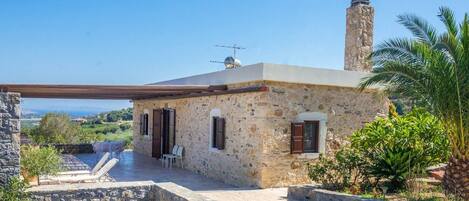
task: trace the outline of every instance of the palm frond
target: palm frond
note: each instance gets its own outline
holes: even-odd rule
[[[399,15],[398,18],[398,22],[400,23],[413,33],[413,35],[419,39],[422,42],[426,43],[430,45],[433,45],[437,43],[437,34],[438,36],[436,29],[432,26],[425,20],[415,15],[409,14],[405,14],[407,15]]]
[[[447,7],[440,7],[439,17],[440,19],[446,27],[448,33],[455,36],[458,35],[458,29],[456,21],[454,17],[454,14],[452,10]]]

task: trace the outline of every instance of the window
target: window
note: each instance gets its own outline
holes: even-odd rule
[[[225,145],[225,119],[220,117],[212,117],[212,136],[211,147],[219,150],[223,150]]]
[[[318,153],[319,151],[319,121],[305,121],[304,125],[303,136],[303,152],[306,153]]]
[[[315,112],[307,112],[303,113],[300,113],[295,120],[291,125],[291,154],[300,154],[308,158],[312,158],[317,157],[319,153],[324,153],[325,151],[326,136],[327,130],[326,125],[327,119],[327,115],[323,113]]]
[[[291,146],[292,144],[291,152],[296,154],[303,153],[319,153],[319,121],[306,121],[299,123],[292,123],[292,141]]]
[[[150,116],[146,113],[141,115],[140,116],[140,131],[141,135],[148,135],[148,116]]]

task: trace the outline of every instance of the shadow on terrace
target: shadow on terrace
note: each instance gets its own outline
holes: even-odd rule
[[[161,161],[132,151],[125,151],[120,154],[120,161],[109,171],[109,175],[115,182],[140,181],[151,180],[156,183],[161,182],[171,182],[187,188],[194,191],[221,190],[226,190],[236,188],[236,187],[214,180],[187,170],[176,167],[168,168],[163,166]],[[99,159],[98,154],[78,154],[74,155],[89,166],[93,167]]]

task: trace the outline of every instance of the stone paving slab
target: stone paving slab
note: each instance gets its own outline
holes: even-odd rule
[[[287,200],[287,188],[262,189],[252,188],[241,188],[218,181],[190,171],[185,169],[181,169],[176,167],[171,168],[163,168],[160,161],[154,158],[148,157],[141,154],[130,151],[121,152],[119,163],[108,173],[118,182],[125,182],[150,180],[157,183],[171,182],[191,190],[204,196],[214,200],[225,201],[272,201]],[[97,161],[96,155],[92,154],[80,154],[75,156],[92,167]]]

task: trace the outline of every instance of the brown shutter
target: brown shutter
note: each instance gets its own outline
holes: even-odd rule
[[[220,151],[221,150],[225,148],[225,119],[223,118],[216,118],[216,138],[215,136],[216,144],[216,149],[217,147]]]
[[[299,154],[303,153],[303,137],[304,127],[304,123],[292,123],[291,126],[291,153],[294,154]]]

